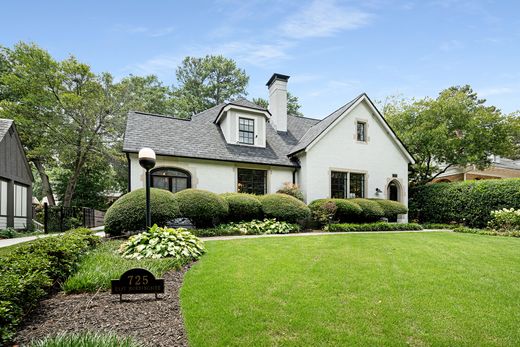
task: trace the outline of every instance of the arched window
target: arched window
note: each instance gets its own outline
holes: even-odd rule
[[[191,176],[189,172],[181,169],[173,168],[161,168],[151,171],[151,186],[157,188],[168,190],[175,193],[184,189],[191,188]]]
[[[389,183],[387,189],[387,195],[389,200],[398,201],[400,200],[400,187],[398,183],[394,180]]]

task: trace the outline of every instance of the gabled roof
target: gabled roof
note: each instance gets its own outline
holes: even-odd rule
[[[218,116],[226,106],[233,105],[251,109],[257,111],[268,112],[266,109],[245,99],[241,99],[228,103],[222,103],[193,116],[191,120],[179,119],[173,117],[133,111],[128,114],[123,149],[126,153],[137,153],[142,147],[150,147],[159,155],[215,160],[295,167],[299,166],[298,161],[294,159],[294,154],[304,150],[314,142],[342,116],[348,112],[362,99],[366,99],[374,110],[381,123],[409,161],[413,163],[413,159],[404,146],[390,128],[382,116],[365,94],[361,94],[322,120],[288,115],[287,126],[287,132],[277,132],[269,122],[266,123],[266,148],[239,145],[227,143],[219,125],[215,123]]]
[[[7,133],[11,127],[13,123],[13,121],[9,119],[0,119],[0,141],[2,140]]]
[[[222,108],[229,104],[223,103],[200,113],[196,115],[190,120],[179,119],[171,117],[133,111],[128,114],[123,148],[123,152],[136,153],[143,147],[150,147],[159,155],[238,162],[263,164],[280,166],[299,167],[298,163],[287,156],[290,150],[298,141],[308,129],[318,122],[318,120],[300,117],[288,116],[288,131],[284,133],[279,133],[272,127],[270,123],[266,123],[266,148],[227,144],[219,125],[214,123],[215,118]],[[257,105],[256,105],[257,110],[266,110]],[[241,101],[242,106],[247,103]]]
[[[375,115],[392,140],[411,164],[416,163],[413,157],[409,152],[404,145],[391,128],[379,111],[375,106],[366,93],[362,93],[348,103],[344,105],[315,125],[309,129],[305,135],[301,139],[292,149],[288,155],[294,155],[306,149],[315,142],[319,140],[320,136],[330,128],[333,127],[336,121],[349,112],[358,104],[363,100],[366,100],[370,107],[375,111]]]
[[[234,108],[244,110],[251,112],[258,113],[264,115],[268,119],[272,118],[270,112],[266,109],[246,99],[242,98],[228,103],[223,106],[218,113],[214,121],[215,123],[219,123],[223,114],[230,109]]]

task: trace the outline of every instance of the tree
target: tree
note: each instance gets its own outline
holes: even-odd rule
[[[472,164],[482,169],[489,165],[491,155],[512,155],[512,133],[508,126],[508,120],[495,106],[485,106],[485,99],[479,99],[469,85],[459,87],[451,87],[441,91],[436,99],[426,98],[419,100],[407,101],[399,98],[391,100],[384,106],[383,111],[386,119],[416,160],[416,164],[411,167],[411,181],[416,184],[422,184],[427,183],[454,166],[464,167]]]
[[[231,59],[226,58],[220,55],[216,56],[208,55],[202,58],[186,57],[176,71],[176,75],[179,86],[173,91],[174,96],[172,101],[176,111],[176,115],[182,117],[189,117],[228,100],[240,97],[247,95],[246,90],[249,78],[243,69],[238,68],[235,62]]]
[[[299,111],[301,107],[299,103],[298,97],[294,96],[289,91],[287,94],[287,112],[289,115],[298,116],[303,116],[303,114]],[[268,100],[261,98],[253,98],[253,102],[258,105],[267,109],[268,107]]]

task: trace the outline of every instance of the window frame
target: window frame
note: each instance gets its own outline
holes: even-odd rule
[[[186,170],[180,168],[172,167],[161,167],[155,168],[150,172],[150,183],[151,187],[161,189],[165,188],[154,186],[154,177],[163,177],[168,179],[168,191],[175,193],[179,191],[173,192],[173,179],[178,178],[187,179],[186,189],[191,188],[191,183],[192,177],[190,172]],[[181,176],[171,175],[170,174],[166,175],[161,175],[155,174],[161,171],[165,171],[168,170],[176,171],[183,174],[188,177]]]
[[[240,193],[246,193],[258,195],[264,195],[268,193],[268,183],[267,172],[268,170],[261,169],[243,168],[237,168],[237,182],[236,191]],[[243,174],[245,170],[246,171],[250,171],[252,176],[251,178],[252,190],[253,191],[248,191],[242,190],[245,188],[241,188],[240,175],[241,177],[241,170]],[[257,193],[260,191],[255,191],[255,185],[254,187],[255,181],[254,174],[259,172],[262,172],[263,178],[263,188],[261,193]]]
[[[256,118],[252,118],[239,116],[238,119],[238,143],[246,145],[255,145],[256,130],[255,119]],[[241,121],[245,121],[251,123],[249,124],[244,124],[244,126],[251,127],[252,127],[252,130],[241,130]],[[248,134],[247,139],[251,138],[251,142],[246,142],[240,140],[246,138],[243,136],[241,137],[241,134]]]
[[[336,170],[331,170],[329,178],[330,180],[330,197],[333,198],[347,199],[352,198],[365,198],[367,195],[367,172],[346,171]],[[356,196],[352,197],[351,194],[353,193],[351,190],[352,184],[351,175],[359,175],[363,177],[361,184],[361,196],[357,197]],[[335,179],[339,179],[334,177],[336,175],[340,175],[344,177],[338,178],[344,181],[340,184],[343,186],[342,189],[335,189],[334,185],[338,185],[332,182]],[[342,193],[339,195],[336,193],[342,190]]]
[[[367,123],[366,121],[356,120],[356,141],[366,143],[368,142],[367,133]],[[359,127],[361,124],[363,127],[362,135],[362,139],[360,139],[360,136]]]

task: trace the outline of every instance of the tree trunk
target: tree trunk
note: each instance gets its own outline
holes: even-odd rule
[[[48,205],[51,206],[55,206],[55,202],[53,194],[51,185],[50,184],[48,176],[45,171],[45,169],[43,165],[39,159],[33,159],[30,161],[32,161],[36,168],[40,176],[42,183],[42,190],[43,196],[46,196],[48,201]]]

